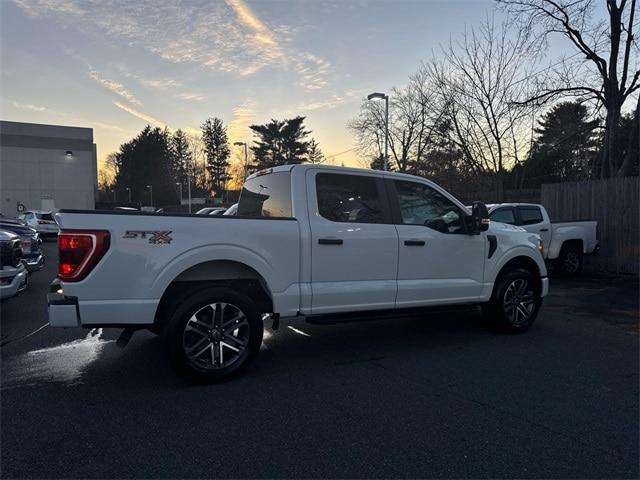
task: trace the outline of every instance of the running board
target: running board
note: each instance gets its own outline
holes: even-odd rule
[[[449,306],[439,306],[429,307],[411,308],[392,310],[381,310],[365,311],[320,315],[311,315],[304,318],[307,323],[319,325],[330,325],[344,323],[373,321],[397,318],[406,318],[435,313],[450,313],[468,311],[476,308],[478,303]]]

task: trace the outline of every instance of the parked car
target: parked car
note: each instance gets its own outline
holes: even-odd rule
[[[530,232],[539,234],[543,241],[543,255],[546,260],[553,261],[555,266],[565,274],[572,275],[579,273],[582,269],[584,255],[598,254],[600,246],[597,236],[597,222],[593,220],[582,220],[551,222],[546,210],[541,204],[517,203],[488,205],[491,221],[520,226]]]
[[[196,212],[197,215],[210,215],[213,213],[211,212],[216,212],[220,211],[224,212],[225,209],[220,207],[206,207],[201,209]]]
[[[2,214],[0,214],[0,222],[2,223],[6,223],[22,225],[26,225],[26,221],[25,223],[24,220],[17,218],[12,217],[8,217]]]
[[[449,193],[426,179],[403,174],[309,164],[280,166],[248,176],[239,200],[237,216],[161,215],[123,212],[62,210],[56,214],[62,229],[59,239],[59,277],[52,285],[48,300],[51,327],[125,327],[119,342],[124,344],[136,328],[145,328],[163,335],[172,361],[188,375],[200,381],[220,381],[238,373],[258,353],[263,333],[263,314],[271,317],[276,330],[281,317],[306,316],[307,321],[333,323],[350,319],[396,315],[423,307],[480,304],[490,320],[506,332],[525,332],[534,321],[548,288],[547,270],[540,251],[540,237],[515,226],[489,222],[487,208],[478,202],[470,211]]]
[[[224,208],[216,208],[208,213],[208,215],[223,215],[226,211],[228,209]]]
[[[238,207],[238,203],[236,203],[232,205],[223,213],[223,215],[228,216],[235,216],[237,213]]]
[[[41,249],[42,240],[36,230],[26,225],[22,225],[4,222],[4,219],[0,219],[0,230],[10,231],[20,237],[22,250],[22,259],[28,271],[31,272],[43,269],[45,259]]]
[[[28,211],[21,214],[19,218],[23,219],[29,226],[37,230],[41,237],[53,237],[57,236],[59,232],[59,228],[55,220],[51,211],[35,211]]]
[[[3,299],[15,296],[27,288],[28,282],[28,274],[26,269],[21,260],[22,254],[22,249],[19,236],[9,231],[0,230],[0,298]]]

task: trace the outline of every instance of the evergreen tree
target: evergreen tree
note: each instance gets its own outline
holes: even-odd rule
[[[272,119],[269,123],[261,125],[251,125],[250,127],[258,138],[251,148],[255,158],[256,166],[258,170],[288,163],[296,163],[304,161],[308,153],[309,142],[304,139],[312,132],[305,130],[303,123],[305,118],[300,116],[291,119],[281,120]]]
[[[308,145],[308,149],[305,160],[310,163],[317,164],[325,162],[325,157],[315,139],[312,138]]]
[[[560,102],[542,117],[536,130],[537,136],[525,166],[525,179],[529,178],[528,185],[535,186],[545,183],[580,180],[594,177],[593,169],[597,159],[599,141],[595,132],[599,125],[599,120],[589,120],[589,111],[586,106],[578,102]]]
[[[176,182],[185,185],[187,181],[187,171],[191,166],[193,159],[188,137],[184,131],[180,129],[177,129],[171,138],[172,170]]]
[[[119,151],[109,159],[116,168],[116,174],[114,182],[118,198],[127,199],[130,191],[132,200],[149,206],[151,202],[150,185],[153,190],[153,204],[158,205],[166,205],[175,203],[175,178],[173,174],[170,134],[165,130],[147,125],[136,137],[120,146]]]
[[[210,187],[214,194],[218,196],[223,196],[228,178],[229,160],[231,154],[228,142],[227,130],[222,121],[218,118],[209,118],[201,125],[202,138],[206,160],[206,166],[210,179]]]

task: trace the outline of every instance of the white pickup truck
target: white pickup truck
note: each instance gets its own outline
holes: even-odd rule
[[[543,242],[543,255],[546,260],[553,261],[556,267],[562,272],[568,275],[578,274],[582,269],[584,255],[596,255],[599,251],[600,245],[597,239],[597,222],[593,220],[580,220],[552,222],[546,210],[542,205],[525,203],[505,203],[488,205],[489,212],[491,221],[520,226],[530,232],[539,234]]]
[[[281,317],[305,317],[310,321],[331,323],[385,314],[394,315],[432,306],[478,304],[495,324],[508,332],[523,332],[535,321],[542,298],[548,293],[548,281],[539,236],[514,225],[490,224],[486,207],[478,202],[471,213],[464,205],[434,183],[419,177],[378,171],[314,165],[288,165],[262,171],[248,177],[240,197],[236,216],[171,215],[138,212],[62,211],[55,214],[62,230],[59,236],[59,274],[48,297],[50,325],[61,327],[121,327],[125,338],[135,329],[146,328],[164,336],[172,361],[186,373],[200,382],[225,380],[242,369],[257,353],[263,337],[263,318],[272,317],[275,330]]]

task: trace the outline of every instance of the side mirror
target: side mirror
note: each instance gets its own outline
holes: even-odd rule
[[[474,233],[477,233],[488,230],[490,222],[488,210],[485,204],[481,202],[474,202],[472,206],[472,229]]]

